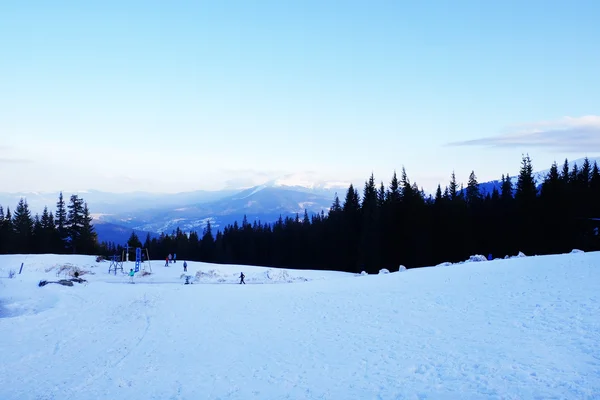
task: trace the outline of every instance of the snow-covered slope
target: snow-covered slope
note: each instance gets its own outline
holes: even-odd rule
[[[92,256],[0,256],[0,358],[0,399],[273,399],[282,398],[305,399],[402,399],[567,398],[588,399],[600,397],[600,336],[599,253],[576,254],[521,258],[416,269],[367,277],[335,272],[276,270],[265,268],[189,263],[189,276],[204,272],[193,285],[183,285],[181,260],[167,268],[162,261],[151,262],[152,276],[135,276],[135,284],[128,284],[125,274],[108,275],[108,263],[96,263]],[[56,280],[56,272],[67,263],[95,273],[83,275],[90,282],[69,287],[53,284],[37,287],[39,279]],[[235,283],[240,270],[246,274],[248,286]],[[7,279],[9,269],[17,270],[16,278]],[[17,275],[22,261],[24,273]]]

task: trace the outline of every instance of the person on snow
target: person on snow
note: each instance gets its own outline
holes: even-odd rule
[[[169,253],[168,258],[169,262],[172,262],[172,259],[173,257],[171,253]]]
[[[169,265],[169,259],[167,256],[166,259],[165,267],[168,267]]]
[[[184,272],[187,272],[187,263],[185,260],[183,264]]]
[[[176,253],[174,253],[173,256],[173,263],[176,263]]]
[[[243,284],[241,283],[245,284],[244,277],[245,279],[245,274],[244,276],[243,271],[240,275],[240,284]]]
[[[130,281],[128,282],[133,283],[134,273],[135,275],[135,273],[133,269],[130,269],[130,271],[128,275],[129,275],[130,279]]]

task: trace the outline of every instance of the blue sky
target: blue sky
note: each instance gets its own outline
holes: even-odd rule
[[[502,173],[517,174],[522,153],[529,153],[537,170],[548,168],[553,161],[600,155],[600,53],[599,3],[594,1],[532,1],[516,1],[351,1],[167,2],[163,1],[41,2],[3,2],[0,13],[0,191],[28,191],[97,189],[121,192],[139,190],[171,192],[250,184],[287,173],[315,171],[324,179],[364,182],[372,172],[387,184],[394,170],[406,167],[409,177],[427,190],[446,184],[453,170],[464,183],[473,169],[481,181],[499,178]]]

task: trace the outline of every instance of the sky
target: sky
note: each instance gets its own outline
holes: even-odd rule
[[[410,179],[429,192],[448,183],[452,171],[465,184],[472,169],[482,183],[518,171],[523,153],[531,155],[535,169],[547,169],[552,162],[600,155],[600,23],[599,1],[344,1],[174,2],[142,1],[62,2],[9,1],[0,3],[0,192],[78,190],[174,192],[244,187],[289,173],[313,173],[326,180],[363,182],[373,173],[377,181],[389,182],[394,171],[405,167]]]

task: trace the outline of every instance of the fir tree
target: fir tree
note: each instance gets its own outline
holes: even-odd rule
[[[127,239],[127,244],[129,248],[141,248],[142,246],[142,244],[137,234],[132,230],[131,234],[128,240]]]
[[[200,244],[202,257],[203,261],[212,262],[213,259],[215,240],[212,233],[212,228],[209,220],[206,225],[203,231],[203,235]],[[250,227],[246,229],[251,229]]]
[[[412,199],[413,195],[413,189],[410,181],[406,172],[405,168],[403,166],[402,170],[401,179],[402,199],[409,201]]]
[[[515,196],[515,199],[523,205],[531,206],[537,195],[536,183],[533,174],[533,167],[529,155],[523,157],[521,169],[519,174]]]
[[[454,201],[455,200],[457,199],[458,193],[458,185],[456,179],[455,172],[453,171],[451,175],[451,178],[449,186],[449,192],[450,200]]]
[[[501,185],[501,193],[500,198],[501,196],[502,201],[506,203],[513,199],[513,186],[512,181],[509,175],[507,173],[506,176],[502,174]]]
[[[31,244],[34,224],[26,199],[21,198],[15,210],[13,218],[14,241],[17,251],[25,253],[30,250],[32,243]]]
[[[386,201],[386,192],[385,187],[383,181],[380,183],[380,187],[379,190],[377,194],[377,202],[379,207],[382,208]]]
[[[4,215],[3,207],[0,205],[0,254],[2,254],[5,252],[4,248],[4,244],[8,241],[8,237],[5,237],[6,233],[4,231],[5,222]]]
[[[81,244],[81,238],[84,224],[83,209],[83,199],[79,198],[79,196],[74,194],[70,198],[70,202],[68,206],[67,221],[67,225],[66,227],[70,249],[73,253],[77,253]]]
[[[335,196],[334,201],[331,207],[330,212],[333,213],[340,212],[342,211],[342,207],[340,203],[339,197],[338,196],[336,192]],[[278,222],[282,224],[283,223],[281,215],[279,216],[279,220]]]
[[[380,260],[379,239],[379,218],[378,195],[373,174],[365,184],[363,192],[362,215],[362,220],[360,253],[360,262],[361,268],[368,272],[373,272],[378,270]]]
[[[479,185],[476,176],[473,170],[469,177],[468,185],[466,191],[466,199],[468,204],[473,205],[478,203],[483,199],[480,192]]]
[[[87,203],[84,203],[82,215],[82,227],[80,233],[80,244],[81,252],[85,254],[91,254],[96,252],[98,246],[97,239],[97,235],[94,228],[92,224],[93,219],[91,216]]]
[[[402,195],[400,186],[397,178],[396,171],[394,171],[394,173],[390,183],[388,192],[387,193],[387,201],[392,204],[396,204],[400,202]],[[405,173],[404,169],[402,173]]]
[[[558,169],[558,166],[556,162],[554,162],[551,167],[543,183],[542,182],[541,194],[545,197],[554,196],[560,191],[561,187],[561,180]]]
[[[56,230],[58,235],[56,252],[63,253],[65,250],[69,235],[67,227],[68,223],[67,218],[67,212],[65,204],[63,197],[62,190],[59,195],[59,199],[57,203],[57,208],[55,214],[55,218]]]
[[[565,186],[570,182],[570,170],[568,158],[567,160],[566,158],[563,164],[561,175],[561,178]]]
[[[436,190],[435,199],[435,203],[437,204],[441,204],[442,200],[443,200],[441,188],[440,184],[439,183]]]
[[[149,232],[148,232],[145,239],[143,246],[143,248],[148,249],[151,247],[151,241],[152,243],[151,237]]]

